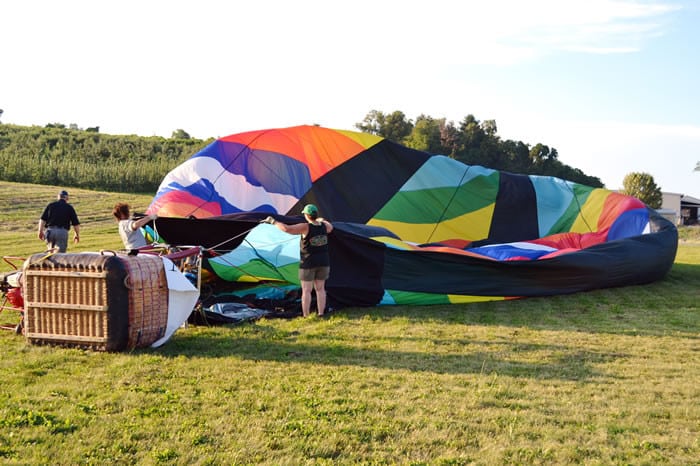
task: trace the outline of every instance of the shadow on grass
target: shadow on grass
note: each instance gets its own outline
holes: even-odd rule
[[[232,356],[254,361],[270,361],[284,363],[304,363],[333,366],[351,366],[443,374],[496,374],[504,376],[581,381],[610,377],[594,369],[595,365],[629,357],[624,354],[591,351],[572,346],[545,344],[536,344],[513,341],[443,340],[442,344],[456,346],[451,352],[391,350],[358,346],[343,344],[342,339],[305,337],[302,342],[298,331],[286,332],[263,324],[253,324],[255,328],[233,337],[224,329],[219,329],[179,335],[157,351],[165,357],[178,357],[219,358]],[[440,341],[430,340],[439,345]]]

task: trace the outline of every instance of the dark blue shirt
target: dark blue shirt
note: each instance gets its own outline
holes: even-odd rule
[[[62,198],[47,205],[42,214],[41,218],[45,223],[47,227],[59,227],[68,230],[70,229],[70,225],[80,225],[75,209]]]

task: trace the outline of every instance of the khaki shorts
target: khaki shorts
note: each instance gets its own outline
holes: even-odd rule
[[[299,279],[302,281],[327,280],[329,276],[330,266],[322,266],[308,269],[304,268],[305,269],[299,268]]]

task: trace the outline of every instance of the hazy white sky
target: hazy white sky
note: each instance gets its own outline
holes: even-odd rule
[[[398,109],[414,120],[420,113],[459,122],[467,115],[496,121],[500,137],[556,147],[561,161],[599,178],[611,189],[621,188],[624,175],[633,171],[651,173],[662,190],[700,197],[700,172],[693,172],[700,155],[700,0],[446,0],[418,1],[362,0],[346,1],[310,0],[200,1],[123,0],[117,1],[5,0],[0,3],[0,105],[2,122],[21,125],[75,124],[83,128],[99,125],[101,133],[169,136],[179,128],[200,139],[252,130],[308,124],[351,130],[372,109],[390,113]]]

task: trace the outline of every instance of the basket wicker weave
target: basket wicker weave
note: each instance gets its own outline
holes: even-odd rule
[[[168,316],[168,288],[161,257],[151,255],[129,256],[110,252],[105,254],[89,253],[76,254],[70,253],[49,255],[35,254],[26,261],[23,268],[25,311],[25,334],[30,343],[52,343],[71,346],[87,347],[105,351],[118,351],[148,346],[164,335]]]

